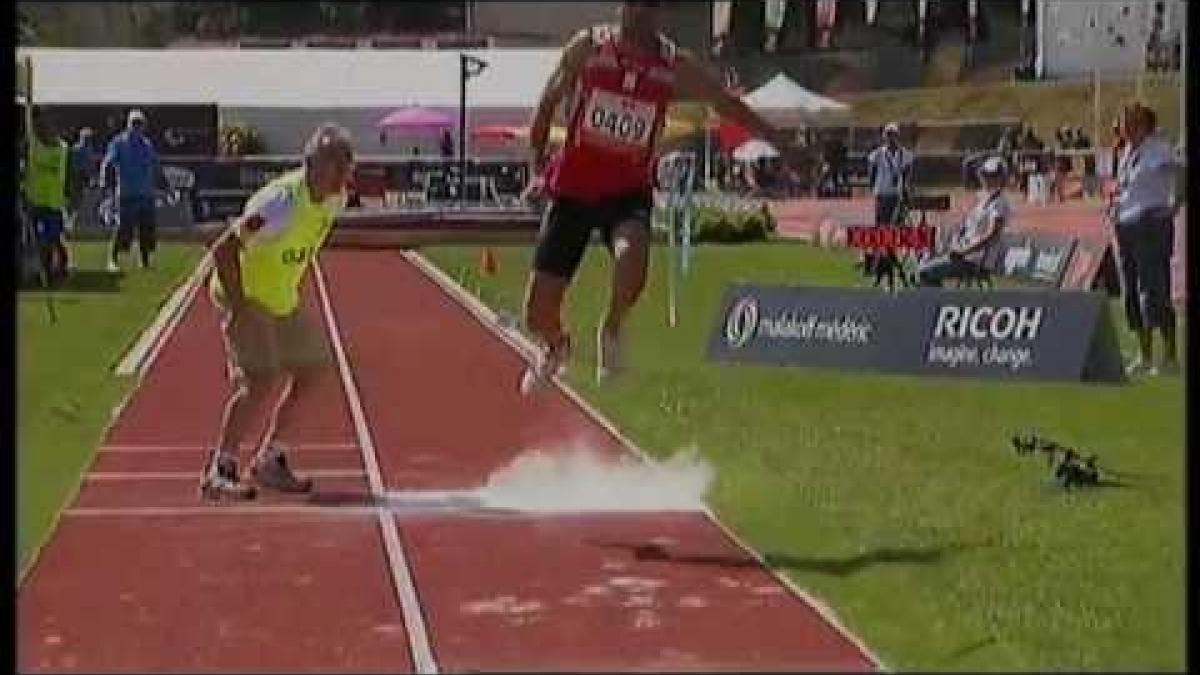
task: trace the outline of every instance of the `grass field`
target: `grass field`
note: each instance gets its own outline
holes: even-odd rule
[[[590,253],[570,298],[569,320],[578,346],[568,381],[652,455],[664,456],[693,442],[718,471],[710,502],[723,518],[782,571],[823,598],[896,670],[1174,670],[1184,665],[1184,402],[1182,378],[1151,379],[1122,387],[945,380],[797,368],[733,367],[708,363],[703,354],[725,281],[737,278],[765,282],[849,285],[860,283],[851,268],[851,254],[781,243],[735,247],[699,247],[695,273],[685,286],[679,327],[666,327],[662,266],[657,267],[641,306],[629,325],[628,357],[637,374],[601,389],[590,378],[594,362],[593,331],[607,296],[608,257],[598,248]],[[1032,428],[1099,454],[1102,464],[1131,473],[1130,485],[1069,494],[1051,486],[1044,463],[1015,456],[1007,442],[1011,432]],[[442,248],[426,254],[497,309],[517,313],[529,254],[525,248],[498,249],[499,274],[482,280],[477,274],[478,248]],[[1124,348],[1132,348],[1127,331],[1119,330]]]
[[[174,287],[193,270],[200,256],[199,248],[163,245],[154,270],[128,269],[121,279],[103,272],[107,245],[99,243],[81,243],[73,245],[79,270],[69,287],[52,293],[56,322],[52,322],[46,292],[24,291],[18,294],[17,323],[17,360],[18,570],[24,570],[32,552],[40,545],[57,514],[75,492],[82,471],[100,440],[112,412],[134,384],[133,379],[114,376],[112,369],[153,318]]]

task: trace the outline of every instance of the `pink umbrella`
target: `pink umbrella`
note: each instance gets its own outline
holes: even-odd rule
[[[437,130],[455,127],[457,122],[447,114],[431,109],[412,106],[394,110],[376,124],[380,130]]]
[[[523,137],[525,134],[525,128],[519,127],[500,125],[485,125],[472,129],[471,133],[474,138],[481,140],[509,141]]]

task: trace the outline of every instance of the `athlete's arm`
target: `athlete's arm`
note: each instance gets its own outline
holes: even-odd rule
[[[262,217],[254,213],[242,216],[222,234],[212,247],[214,263],[225,298],[230,308],[236,312],[244,306],[245,299],[242,286],[239,253],[243,246],[239,233],[261,229],[263,222]]]
[[[677,88],[684,97],[701,100],[709,104],[723,117],[731,119],[769,143],[782,153],[792,146],[790,134],[777,128],[735,96],[728,92],[718,78],[707,70],[697,57],[689,50],[678,49],[676,64]]]
[[[260,193],[251,198],[244,212],[213,245],[212,250],[215,265],[223,290],[231,308],[237,310],[245,305],[242,283],[239,252],[253,239],[277,237],[291,222],[292,205],[288,193],[282,190],[267,193]]]
[[[531,159],[530,168],[531,178],[541,176],[546,160],[546,147],[554,114],[563,99],[575,84],[585,61],[591,50],[591,38],[589,30],[581,30],[565,46],[559,62],[543,90],[534,114],[530,129]]]

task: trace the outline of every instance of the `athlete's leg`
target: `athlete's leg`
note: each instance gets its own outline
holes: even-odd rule
[[[601,379],[620,370],[621,366],[619,353],[622,328],[629,313],[636,304],[645,287],[648,267],[648,252],[650,228],[650,200],[639,198],[631,201],[622,209],[610,231],[608,241],[614,262],[608,306],[598,331],[597,340],[597,376]]]
[[[561,314],[567,290],[585,252],[592,227],[584,209],[563,200],[556,200],[549,205],[544,217],[535,251],[533,268],[528,281],[524,306],[525,327],[537,338],[541,352],[538,363],[522,377],[521,389],[528,393],[541,381],[561,370],[569,356],[570,342],[568,334],[562,323]]]
[[[571,279],[560,275],[535,269],[529,275],[524,304],[524,318],[526,326],[540,341],[547,345],[559,343],[566,332],[563,328],[561,314],[566,292],[570,285]]]
[[[277,329],[272,318],[264,316],[250,316],[250,308],[234,320],[226,309],[219,307],[222,313],[222,329],[227,353],[230,378],[233,388],[226,402],[216,440],[201,485],[201,494],[209,498],[219,498],[225,496],[242,499],[254,497],[253,490],[241,484],[238,470],[241,444],[267,404],[277,396],[279,389],[285,382],[280,372],[277,338],[271,333]]]
[[[301,442],[302,423],[313,408],[309,402],[327,392],[337,392],[337,386],[331,381],[333,360],[325,333],[308,320],[301,311],[280,321],[279,341],[281,365],[287,374],[287,383],[277,400],[269,421],[266,439],[254,463],[255,477],[259,485],[288,492],[307,492],[313,488],[313,480],[297,477],[292,471],[285,457],[286,450]]]

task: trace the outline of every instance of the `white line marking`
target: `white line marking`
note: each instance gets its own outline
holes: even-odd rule
[[[181,321],[186,308],[190,306],[204,279],[211,268],[212,262],[211,254],[206,252],[195,270],[185,283],[179,286],[163,305],[152,324],[144,330],[137,341],[126,354],[116,369],[116,374],[125,376],[134,375],[143,376],[157,357],[162,348]]]
[[[455,300],[482,325],[525,359],[530,360],[536,352],[536,347],[532,341],[517,329],[504,329],[498,320],[497,314],[476,297],[469,293],[441,270],[415,251],[403,251],[402,255],[423,272],[450,297]],[[762,568],[807,604],[813,607],[830,625],[855,646],[882,671],[889,671],[880,658],[867,648],[864,641],[849,631],[840,621],[832,609],[765,564],[764,559],[754,550],[743,542],[726,527],[706,505],[703,513],[738,546],[753,556]],[[652,461],[645,452],[588,402],[558,378],[554,378],[554,383],[563,394],[637,457],[648,463]]]
[[[104,507],[74,507],[63,511],[64,515],[80,517],[137,517],[160,516],[170,517],[181,516],[241,515],[274,515],[373,516],[379,514],[379,507],[366,505],[326,506],[298,504],[260,505],[234,504],[216,504],[218,505],[176,506]]]
[[[120,453],[127,452],[187,452],[192,451],[206,453],[212,450],[211,444],[201,444],[135,445],[116,444],[99,446],[99,451]],[[360,446],[356,443],[307,443],[296,445],[288,450],[301,456],[307,451],[358,451]],[[244,451],[252,451],[258,448],[253,444],[245,444],[240,447]]]
[[[193,472],[181,471],[157,472],[93,472],[86,475],[84,480],[101,482],[110,481],[155,480],[160,481],[183,480],[199,480],[201,473],[199,469]],[[341,478],[358,478],[365,477],[364,471],[357,469],[343,470],[339,469],[305,470],[302,475],[318,478],[336,479]]]
[[[394,517],[389,511],[379,511],[377,517],[401,608],[416,672],[426,675],[436,675],[439,670],[434,658],[423,613],[410,566],[404,553]],[[327,330],[333,346],[366,470],[372,495],[381,496],[386,494],[374,444],[333,311],[320,262],[314,260],[313,275],[316,281]]]

